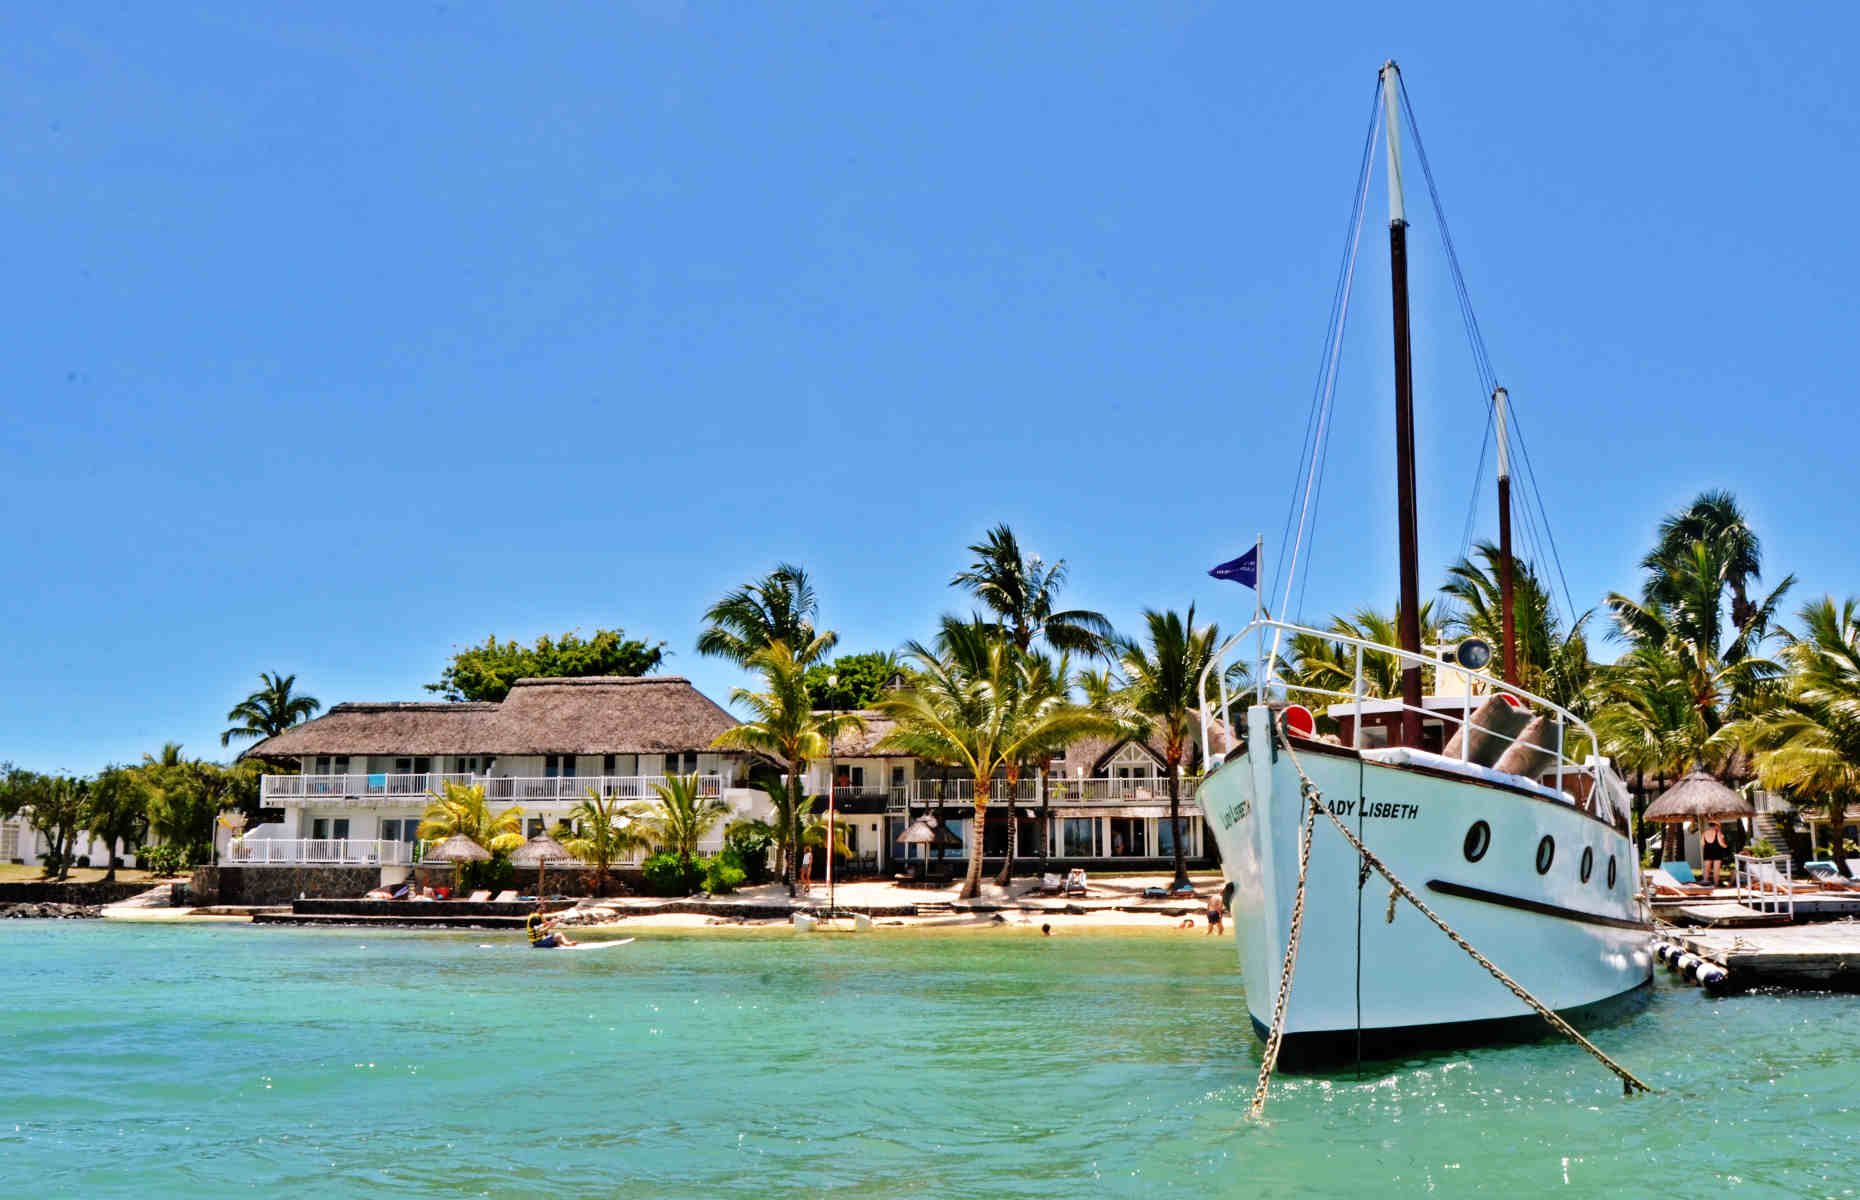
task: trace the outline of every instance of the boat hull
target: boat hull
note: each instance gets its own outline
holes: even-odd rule
[[[1640,911],[1632,840],[1573,804],[1420,765],[1396,765],[1368,760],[1347,748],[1299,742],[1294,751],[1328,807],[1444,921],[1538,999],[1557,1011],[1592,1020],[1633,999],[1652,979],[1651,931]],[[1326,816],[1318,816],[1312,841],[1300,948],[1287,1005],[1284,1054],[1289,1061],[1397,1054],[1421,1048],[1539,1036],[1543,1020],[1406,902],[1396,899],[1391,913],[1388,883],[1374,873],[1359,887],[1359,856]],[[1290,753],[1274,746],[1266,708],[1249,712],[1246,746],[1200,784],[1198,800],[1222,853],[1250,1018],[1261,1036],[1272,1020],[1297,886],[1302,802],[1299,775]]]

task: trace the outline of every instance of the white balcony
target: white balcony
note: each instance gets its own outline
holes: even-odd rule
[[[1151,804],[1168,801],[1167,778],[1053,777],[1043,782],[1037,775],[1020,779],[1013,792],[1016,803],[1047,804]],[[931,779],[917,779],[909,791],[911,805],[972,804],[975,796],[974,780],[965,779],[942,781]],[[1199,778],[1181,778],[1178,795],[1185,806],[1194,798]],[[1003,802],[1009,798],[1007,781],[1000,779],[992,780],[988,795],[991,802]],[[902,812],[906,802],[902,789],[890,789],[890,809]]]
[[[668,776],[567,776],[531,777],[431,773],[417,774],[354,773],[319,775],[264,775],[261,794],[264,803],[292,800],[324,800],[337,803],[394,802],[417,806],[426,803],[430,794],[442,793],[445,782],[484,786],[487,801],[575,803],[585,798],[590,788],[606,799],[625,801],[656,801],[654,785],[666,783]],[[705,798],[721,797],[725,786],[723,775],[698,775],[698,793]]]
[[[235,866],[280,865],[333,865],[378,866],[413,865],[419,861],[421,843],[365,839],[306,839],[244,838],[232,843],[223,857],[223,864]]]

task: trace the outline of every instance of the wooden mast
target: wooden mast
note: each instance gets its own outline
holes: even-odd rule
[[[1510,480],[1507,431],[1507,413],[1508,393],[1504,387],[1494,389],[1493,398],[1497,442],[1500,555],[1499,568],[1501,603],[1502,665],[1504,682],[1516,686],[1518,682],[1516,663],[1516,641],[1513,581],[1513,562],[1510,503]]]
[[[1417,656],[1421,653],[1418,586],[1418,549],[1412,380],[1405,233],[1398,111],[1400,86],[1399,67],[1390,59],[1381,70],[1388,161],[1389,225],[1393,309],[1400,573],[1398,612],[1401,649]],[[1416,665],[1403,668],[1401,686],[1402,713],[1401,744],[1411,747],[1421,746],[1423,687],[1422,670]]]

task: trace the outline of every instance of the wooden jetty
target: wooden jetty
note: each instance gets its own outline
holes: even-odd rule
[[[1733,927],[1663,929],[1664,939],[1729,970],[1728,988],[1743,990],[1755,987],[1778,987],[1817,990],[1860,991],[1860,922],[1845,920],[1769,928]]]

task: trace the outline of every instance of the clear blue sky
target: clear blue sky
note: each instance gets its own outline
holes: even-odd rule
[[[1496,365],[1520,409],[1578,605],[1637,586],[1635,565],[1660,515],[1709,485],[1734,489],[1765,538],[1767,576],[1797,572],[1800,595],[1860,590],[1851,544],[1852,205],[1860,174],[1854,16],[1837,6],[1413,5],[713,5],[644,0],[614,5],[22,5],[3,18],[5,437],[0,439],[0,760],[83,773],[173,741],[217,757],[224,712],[273,668],[325,701],[421,698],[455,644],[607,625],[670,643],[676,670],[722,701],[739,675],[691,649],[704,606],[784,558],[808,565],[846,650],[887,648],[928,631],[969,542],[998,520],[1075,572],[1069,598],[1133,626],[1142,607],[1187,605],[1237,626],[1252,594],[1203,572],[1283,523],[1376,67],[1402,62]],[[1385,217],[1376,184],[1306,616],[1393,599]],[[1457,552],[1484,417],[1431,227],[1413,197],[1424,578]]]

